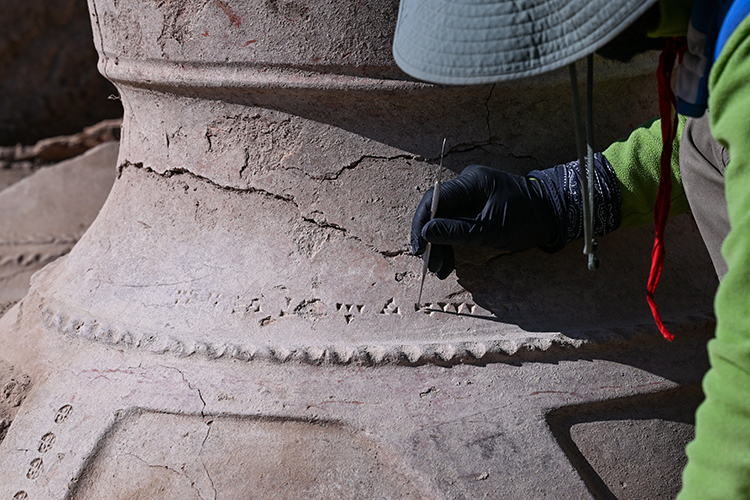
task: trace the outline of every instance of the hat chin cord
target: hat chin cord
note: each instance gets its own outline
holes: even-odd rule
[[[585,146],[584,143],[584,124],[581,118],[581,105],[579,95],[576,64],[572,63],[568,65],[570,75],[577,150],[580,172],[582,183],[584,242],[583,253],[587,255],[589,270],[596,270],[599,266],[599,261],[597,255],[597,244],[594,238],[593,229],[594,199],[594,150],[593,127],[593,53],[587,57]]]
[[[673,340],[674,336],[668,330],[662,320],[655,302],[654,295],[663,268],[665,255],[664,240],[664,232],[670,208],[671,186],[671,161],[673,145],[677,129],[676,99],[671,88],[671,75],[676,62],[681,60],[686,48],[685,40],[678,38],[668,39],[660,58],[657,78],[659,93],[659,109],[662,137],[662,151],[660,161],[660,179],[654,211],[655,217],[655,240],[652,252],[652,262],[646,293],[649,306],[660,333],[668,340]],[[581,104],[579,98],[576,63],[569,64],[576,135],[576,140],[583,196],[584,253],[588,258],[588,268],[595,271],[598,267],[597,246],[593,232],[594,196],[593,88],[593,54],[589,54],[587,61],[585,147],[584,146],[584,126],[581,116]]]

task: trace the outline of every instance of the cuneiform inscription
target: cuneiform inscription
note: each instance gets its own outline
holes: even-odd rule
[[[190,304],[192,302],[198,302],[198,303],[216,307],[222,302],[222,293],[218,292],[207,292],[195,290],[177,290],[177,296],[174,302],[175,306],[182,306]]]
[[[59,409],[54,419],[54,422],[60,424],[64,422],[70,415],[72,411],[73,407],[67,403]]]
[[[266,294],[262,293],[234,295],[227,296],[221,293],[197,289],[177,289],[173,301],[174,307],[195,307],[203,309],[209,308],[255,322],[261,327],[265,327],[285,316],[295,315],[315,321],[324,317],[343,317],[346,324],[350,324],[358,317],[370,314],[402,316],[412,311],[407,311],[392,297],[386,299],[382,307],[367,311],[364,304],[342,300],[327,304],[318,298],[303,298],[293,296],[284,285],[276,285]],[[415,306],[414,312],[426,312],[430,314],[441,312],[463,315],[473,315],[482,314],[476,304],[469,301],[447,300],[422,304]]]
[[[37,447],[38,453],[43,454],[49,452],[53,447],[56,440],[56,435],[52,432],[46,432],[40,439]],[[32,460],[26,473],[26,477],[31,480],[35,480],[41,475],[44,461],[40,456]],[[67,404],[59,408],[54,417],[54,423],[61,424],[69,418],[73,408],[71,405]],[[13,498],[24,499],[28,497],[25,491],[20,491],[15,494]]]
[[[36,479],[41,473],[43,462],[41,458],[37,457],[30,462],[29,468],[25,476],[29,479]]]
[[[239,314],[245,316],[262,312],[261,303],[262,299],[258,297],[237,295],[231,296],[227,296],[220,292],[203,290],[189,289],[177,289],[172,303],[176,307],[204,308],[209,308],[221,310],[231,313],[233,315]]]
[[[40,443],[38,449],[39,453],[45,453],[49,451],[53,447],[56,437],[54,433],[48,432],[40,439]]]
[[[299,300],[306,291],[292,290],[283,285],[267,287],[266,293],[225,294],[226,306],[234,300],[247,306],[239,309],[248,316],[235,318],[233,326],[255,325],[259,328],[280,329],[301,318],[318,324],[325,333],[316,345],[302,344],[295,340],[282,343],[276,341],[272,330],[268,337],[249,334],[236,342],[218,342],[212,336],[195,338],[192,334],[186,335],[177,327],[168,331],[130,328],[126,325],[114,325],[103,319],[79,312],[74,315],[54,300],[41,295],[40,320],[43,326],[63,336],[97,341],[112,345],[183,357],[198,356],[213,360],[229,358],[244,361],[267,359],[277,361],[302,360],[316,363],[326,359],[334,363],[362,362],[376,364],[400,363],[404,360],[449,360],[480,359],[491,353],[514,354],[522,347],[534,350],[545,350],[552,345],[575,345],[566,337],[538,343],[536,339],[503,339],[500,343],[493,332],[486,333],[484,329],[461,340],[451,339],[453,324],[446,320],[441,326],[446,333],[439,338],[411,338],[405,334],[403,346],[395,339],[382,343],[380,339],[366,338],[358,341],[342,336],[332,323],[339,322],[338,329],[364,321],[373,323],[381,321],[392,329],[406,317],[414,315],[432,316],[441,321],[457,316],[478,317],[494,319],[491,312],[467,300],[469,292],[448,296],[443,300],[416,306],[415,310],[406,310],[405,304],[415,305],[404,297],[389,294],[379,300],[377,292],[365,302],[338,300],[334,297],[316,298],[312,291],[306,300]],[[63,407],[58,412],[56,423],[65,420],[72,409]],[[228,314],[232,311],[223,306],[214,312]],[[173,288],[166,305],[173,301],[177,288]],[[39,445],[39,441],[29,444],[32,449]],[[330,336],[324,328],[332,327]],[[393,336],[400,338],[397,329]]]
[[[257,313],[262,312],[259,298],[254,298],[250,300],[244,300],[239,296],[237,296],[237,300],[232,309],[232,314],[241,314],[245,315]]]
[[[380,314],[385,315],[393,315],[391,314],[401,315],[401,310],[395,302],[394,298],[389,298],[382,310],[381,309]]]
[[[433,303],[424,303],[424,310],[432,314],[435,312],[445,312],[457,314],[475,314],[477,309],[475,304],[468,302],[437,302]]]
[[[351,323],[356,315],[361,315],[363,312],[365,306],[361,304],[352,304],[336,303],[335,307],[338,312],[343,314],[347,324]]]

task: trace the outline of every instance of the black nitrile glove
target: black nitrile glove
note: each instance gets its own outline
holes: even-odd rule
[[[552,205],[545,197],[542,184],[537,180],[511,174],[484,166],[473,165],[464,169],[459,176],[442,184],[436,217],[430,221],[430,213],[433,190],[426,192],[416,211],[412,224],[411,242],[414,255],[420,255],[425,251],[428,240],[433,245],[428,268],[442,279],[449,275],[455,264],[452,245],[480,245],[511,252],[554,243],[557,238],[556,220]]]
[[[427,242],[433,243],[428,268],[441,279],[446,278],[456,265],[452,245],[480,245],[511,253],[537,246],[548,252],[558,251],[568,242],[581,237],[583,224],[581,187],[577,161],[542,171],[535,171],[524,177],[477,165],[468,166],[458,177],[442,184],[436,218],[430,221],[430,211],[433,189],[426,192],[416,211],[412,222],[411,243],[415,256],[424,253]],[[595,234],[603,235],[619,227],[621,202],[616,175],[601,153],[595,156]]]

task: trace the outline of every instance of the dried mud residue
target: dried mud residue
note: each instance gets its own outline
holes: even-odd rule
[[[13,367],[7,365],[0,359],[0,443],[4,439],[12,422],[31,388],[32,384],[31,378],[27,375],[21,374],[14,371]]]

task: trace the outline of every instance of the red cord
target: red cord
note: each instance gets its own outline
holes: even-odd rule
[[[662,334],[667,340],[671,341],[675,338],[667,329],[660,317],[654,298],[654,293],[662,272],[665,257],[664,232],[671,205],[671,160],[674,141],[677,129],[678,121],[676,110],[676,99],[671,87],[671,76],[677,57],[681,61],[686,48],[685,38],[670,38],[667,43],[660,57],[657,75],[659,103],[659,113],[661,121],[662,145],[662,152],[660,162],[660,179],[654,211],[655,227],[655,239],[652,254],[652,263],[647,288],[647,299],[657,326]]]

